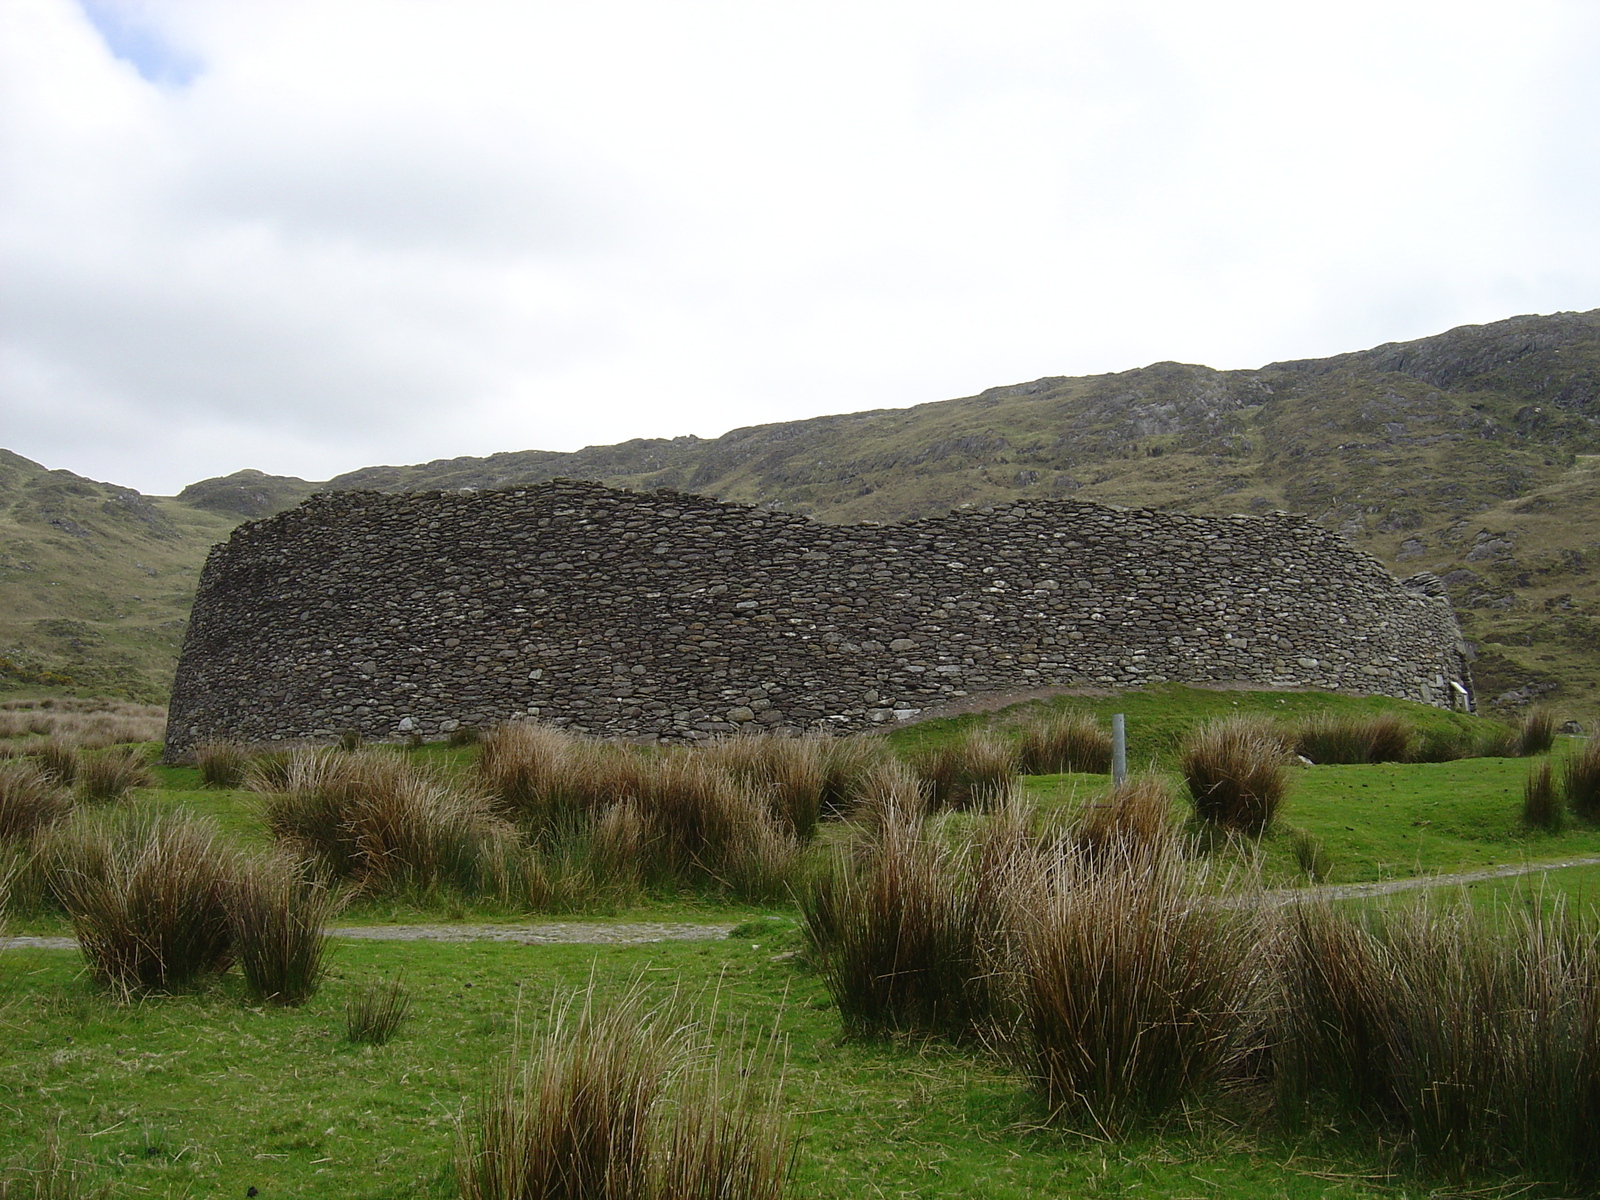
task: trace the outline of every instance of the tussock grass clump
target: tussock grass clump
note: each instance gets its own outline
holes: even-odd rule
[[[762,797],[778,820],[795,836],[807,841],[813,836],[825,802],[828,784],[828,744],[831,739],[815,736],[784,738],[769,736],[744,736],[722,739],[699,752],[715,767],[729,774],[737,785]]]
[[[1180,767],[1193,802],[1195,814],[1200,820],[1221,828],[1254,836],[1262,834],[1270,825],[1288,790],[1287,753],[1280,735],[1264,722],[1241,718],[1231,718],[1205,725],[1190,735],[1180,750]]]
[[[1010,919],[1009,872],[1014,866],[1015,839],[974,839],[954,846],[933,834],[921,810],[887,807],[879,811],[875,828],[863,844],[839,850],[802,897],[803,925],[809,954],[851,1032],[870,1035],[913,1030],[961,1038],[982,1028],[991,1016],[991,993],[982,983],[993,973]],[[999,818],[1014,832],[1017,821],[1009,808]]]
[[[1017,746],[1019,769],[1025,776],[1072,772],[1105,774],[1111,771],[1112,745],[1110,734],[1102,728],[1091,713],[1067,712],[1036,720],[1023,727]]]
[[[62,737],[52,736],[31,749],[39,761],[40,770],[64,786],[72,786],[76,781],[83,759],[79,745]]]
[[[230,907],[231,930],[236,957],[250,993],[258,999],[281,1005],[299,1005],[315,994],[324,976],[329,940],[325,926],[342,905],[339,894],[323,882],[308,878],[300,864],[278,856],[250,863],[241,870]]]
[[[391,980],[369,980],[347,1001],[345,1016],[346,1039],[355,1044],[383,1045],[393,1038],[407,1017],[410,1007],[410,996],[401,979],[397,977]]]
[[[1281,917],[1275,955],[1278,990],[1272,1058],[1281,1110],[1292,1123],[1315,1095],[1403,1132],[1423,1160],[1459,1177],[1480,1171],[1511,1171],[1590,1192],[1600,1175],[1600,1149],[1592,1134],[1600,1113],[1600,950],[1593,930],[1569,919],[1562,903],[1482,913],[1464,895],[1453,904],[1425,900],[1383,913],[1336,908],[1324,902],[1299,905]]]
[[[1330,1094],[1347,1109],[1379,1120],[1393,1108],[1392,1046],[1396,1000],[1391,979],[1393,965],[1387,945],[1369,927],[1370,915],[1352,916],[1321,900],[1291,906],[1280,916],[1275,955],[1278,992],[1273,1062],[1280,1112],[1289,1124],[1299,1123],[1313,1094]]]
[[[801,843],[776,823],[768,808],[756,797],[740,789],[731,778],[692,751],[661,756],[639,780],[636,802],[645,826],[644,871],[648,882],[695,886],[706,882],[748,899],[767,899],[783,893],[798,863]]]
[[[783,1192],[789,1161],[788,1138],[781,1110],[781,1073],[773,1070],[776,1049],[772,1041],[730,1056],[716,1050],[710,1027],[669,1003],[653,1006],[637,985],[609,1004],[598,1003],[592,989],[553,1013],[543,1033],[496,1072],[460,1132],[456,1162],[457,1187],[465,1200],[776,1200]]]
[[[54,832],[48,847],[47,875],[50,889],[68,915],[92,975],[123,998],[139,993],[180,989],[230,966],[233,954],[229,914],[237,868],[233,853],[220,845],[213,823],[175,813],[139,811],[84,815]]]
[[[1493,726],[1479,736],[1470,757],[1485,757],[1508,758],[1521,756],[1521,740],[1517,730],[1503,726]]]
[[[134,789],[154,786],[155,781],[144,753],[136,747],[114,747],[83,757],[77,772],[77,787],[84,798],[92,802],[107,803],[123,800]]]
[[[1556,715],[1550,709],[1532,708],[1523,715],[1516,728],[1515,756],[1528,757],[1549,753],[1554,744],[1557,727]]]
[[[1561,772],[1562,790],[1566,804],[1581,819],[1591,822],[1600,821],[1600,732],[1590,736],[1583,745],[1568,756],[1563,763]]]
[[[1157,775],[1135,775],[1084,805],[1072,822],[1069,833],[1077,851],[1088,858],[1117,860],[1132,852],[1154,853],[1168,849],[1176,836],[1173,826],[1173,799],[1166,781]]]
[[[867,827],[875,827],[880,817],[887,812],[931,813],[931,791],[922,778],[909,764],[897,758],[887,758],[878,762],[860,779],[854,803],[849,813],[850,820]]]
[[[269,794],[287,791],[289,787],[291,762],[298,751],[285,748],[251,753],[241,781],[244,788],[255,792]]]
[[[1291,835],[1291,850],[1297,866],[1312,884],[1320,884],[1326,881],[1332,867],[1330,856],[1322,839],[1305,830],[1294,830]]]
[[[73,805],[71,793],[37,767],[27,762],[0,763],[0,842],[24,842],[68,815]]]
[[[246,748],[233,743],[213,742],[196,747],[193,756],[203,786],[222,789],[232,789],[242,786],[251,761],[249,752]]]
[[[1452,727],[1445,729],[1432,728],[1423,730],[1412,750],[1411,761],[1421,763],[1436,763],[1454,761],[1479,755],[1479,740],[1468,732]]]
[[[311,857],[322,874],[353,881],[366,890],[389,893],[433,893],[446,888],[468,896],[493,889],[504,844],[513,838],[512,830],[492,814],[486,799],[428,774],[403,757],[380,750],[355,751],[315,750],[291,753],[284,791],[267,799],[264,812],[268,828],[277,839]]]
[[[649,753],[583,738],[529,722],[499,726],[483,740],[478,775],[498,810],[517,823],[542,855],[545,884],[563,878],[577,879],[576,862],[588,854],[594,890],[623,894],[639,886],[711,888],[754,900],[783,895],[799,862],[803,839],[812,833],[826,795],[826,756],[817,739],[736,738],[704,750],[665,750]],[[562,859],[574,867],[563,875]]]
[[[1203,883],[1179,857],[1133,852],[1116,864],[1074,869],[1070,860],[1052,863],[1036,877],[1016,911],[1023,914],[1018,971],[1022,1018],[1019,1051],[1023,1065],[1056,1120],[1091,1127],[1103,1136],[1117,1136],[1139,1122],[1157,1119],[1226,1079],[1251,1047],[1252,1011],[1264,980],[1255,915],[1249,908],[1206,902]]]
[[[1544,760],[1531,766],[1524,786],[1522,816],[1524,825],[1554,833],[1559,832],[1565,827],[1566,811],[1551,763]]]
[[[1396,1100],[1418,1152],[1451,1171],[1512,1167],[1540,1179],[1594,1183],[1600,1163],[1593,1125],[1600,1116],[1600,969],[1593,932],[1574,929],[1559,904],[1553,912],[1503,911],[1492,922],[1463,899],[1451,908],[1415,903],[1390,916],[1384,935],[1390,951],[1394,1020],[1390,1051]]]
[[[477,765],[478,779],[499,809],[538,842],[565,839],[613,803],[637,795],[639,778],[651,764],[635,751],[576,736],[559,729],[528,721],[498,725],[482,737]]]
[[[924,751],[915,756],[911,765],[928,787],[933,807],[961,809],[989,807],[1003,800],[1015,781],[1018,771],[1017,749],[1009,740],[987,729],[971,730],[961,737]]]
[[[887,763],[898,762],[881,739],[858,735],[822,739],[824,774],[822,808],[823,815],[828,817],[849,815],[860,803],[878,772]]]
[[[1417,738],[1415,729],[1409,721],[1399,715],[1387,713],[1365,716],[1324,713],[1306,721],[1294,730],[1295,752],[1317,764],[1360,764],[1410,761]]]

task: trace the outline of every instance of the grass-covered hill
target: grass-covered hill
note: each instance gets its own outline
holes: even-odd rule
[[[40,469],[11,455],[0,461],[0,518],[33,540],[32,574],[3,559],[3,586],[28,599],[27,614],[0,613],[0,650],[31,667],[113,678],[111,653],[131,654],[113,634],[131,621],[125,596],[155,595],[133,574],[92,571],[101,604],[52,596],[93,552],[132,563],[135,547],[165,546],[174,586],[166,597],[167,620],[181,618],[180,561],[189,587],[207,543],[236,521],[285,508],[317,488],[421,489],[501,486],[569,475],[637,488],[669,487],[807,513],[829,521],[897,520],[1015,496],[1061,497],[1207,513],[1301,511],[1340,531],[1403,575],[1431,569],[1445,578],[1469,637],[1479,643],[1478,693],[1513,706],[1541,697],[1588,721],[1600,705],[1600,311],[1517,318],[1344,355],[1231,372],[1169,362],[1111,375],[1046,378],[955,400],[732,430],[721,437],[639,440],[567,453],[527,451],[358,470],[322,484],[246,472],[197,483],[172,500],[135,499],[165,523],[166,534],[132,516],[131,492]],[[149,638],[139,644],[143,686],[159,690],[170,659]],[[49,524],[33,495],[46,495],[87,537]],[[50,633],[75,621],[96,638]]]

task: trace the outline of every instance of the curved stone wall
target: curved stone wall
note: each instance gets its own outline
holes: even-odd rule
[[[1338,536],[1299,516],[1207,518],[1062,501],[982,508],[898,525],[834,526],[686,494],[629,492],[558,480],[538,487],[470,494],[353,492],[318,495],[292,511],[239,527],[206,563],[175,681],[169,724],[170,754],[209,739],[325,738],[353,728],[371,739],[443,734],[461,725],[527,716],[603,735],[684,740],[750,727],[867,729],[970,694],[1057,686],[1226,681],[1378,693],[1450,706],[1469,684],[1456,622],[1445,598],[1402,583]]]

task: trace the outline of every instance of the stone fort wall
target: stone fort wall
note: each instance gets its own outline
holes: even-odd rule
[[[369,738],[442,735],[459,725],[528,717],[602,735],[676,740],[751,728],[867,730],[971,694],[1062,686],[1224,681],[1380,693],[1449,707],[1469,684],[1456,621],[1444,596],[1400,583],[1375,561],[1308,519],[1290,516],[1209,518],[1057,500],[988,507],[903,524],[836,526],[685,494],[624,492],[589,483],[558,481],[522,489],[473,493],[330,493],[238,530],[208,558],[178,668],[169,718],[169,754],[211,739],[321,738],[356,729]]]

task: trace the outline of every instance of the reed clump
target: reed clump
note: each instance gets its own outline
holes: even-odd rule
[[[393,1038],[409,1015],[411,999],[402,979],[398,976],[388,980],[368,980],[347,1001],[345,1013],[346,1039],[355,1044],[384,1045]]]
[[[593,988],[556,1009],[526,1051],[519,1049],[491,1077],[473,1112],[461,1124],[456,1161],[457,1188],[466,1200],[779,1200],[788,1174],[789,1144],[781,1107],[779,1048],[769,1039],[730,1055],[717,1049],[711,1025],[670,1000],[655,1004],[637,984],[609,1003],[597,999]]]
[[[493,814],[486,799],[432,775],[401,756],[381,750],[301,750],[289,754],[284,791],[268,796],[263,811],[268,828],[277,840],[311,860],[325,877],[351,881],[367,892],[431,894],[446,889],[467,896],[494,891],[506,843],[515,839],[512,829]]]
[[[1288,791],[1287,750],[1280,734],[1265,722],[1241,718],[1230,718],[1203,726],[1191,734],[1180,749],[1180,766],[1198,819],[1219,828],[1259,837],[1271,824]]]
[[[1065,712],[1031,722],[1022,729],[1017,745],[1020,772],[1026,776],[1070,772],[1105,774],[1111,771],[1112,739],[1091,713]]]
[[[1054,1119],[1094,1129],[1103,1136],[1119,1136],[1138,1123],[1157,1119],[1227,1081],[1254,1046],[1253,1011],[1265,979],[1257,949],[1261,939],[1252,907],[1207,903],[1204,874],[1173,854],[1129,849],[1091,863],[1069,857],[1052,862],[1029,883],[1027,898],[1015,907],[1023,914],[1017,968],[1022,1018],[1016,1053]]]
[[[700,752],[712,766],[728,774],[740,789],[760,795],[779,822],[795,837],[808,841],[814,834],[824,808],[829,781],[828,746],[832,739],[812,735],[794,738],[747,736],[722,739]]]
[[[47,775],[63,786],[70,787],[76,782],[83,758],[79,744],[62,736],[53,735],[29,749],[37,757],[39,768]]]
[[[1555,833],[1565,828],[1566,810],[1557,777],[1550,762],[1546,760],[1532,765],[1524,784],[1522,818],[1524,826]]]
[[[73,810],[73,797],[69,791],[33,764],[25,761],[0,764],[0,843],[24,843],[64,818]]]
[[[1515,756],[1528,757],[1549,753],[1554,744],[1557,728],[1556,716],[1552,710],[1536,707],[1523,714],[1515,729]]]
[[[210,742],[194,748],[193,757],[203,786],[221,789],[231,789],[243,786],[251,759],[248,749],[237,744],[224,742]]]
[[[1370,914],[1351,916],[1322,900],[1291,906],[1280,915],[1274,952],[1276,985],[1273,1066],[1280,1113],[1291,1126],[1301,1122],[1314,1095],[1328,1094],[1347,1110],[1372,1120],[1386,1120],[1395,1106],[1392,1033],[1396,1020],[1392,954]]]
[[[1335,908],[1323,902],[1297,906],[1282,918],[1275,956],[1279,983],[1272,1058],[1281,1111],[1293,1123],[1318,1096],[1353,1115],[1403,1135],[1424,1162],[1460,1178],[1475,1172],[1509,1172],[1586,1191],[1600,1178],[1600,1153],[1593,1139],[1593,1122],[1600,1117],[1600,954],[1593,929],[1570,918],[1563,903],[1480,912],[1464,896],[1454,902],[1419,901],[1385,913]]]
[[[112,803],[125,799],[134,789],[154,786],[155,780],[143,751],[137,747],[125,746],[106,749],[83,757],[77,771],[76,786],[85,800],[95,803]]]
[[[1130,853],[1153,853],[1174,849],[1173,798],[1167,782],[1161,776],[1145,774],[1131,776],[1120,785],[1089,801],[1077,813],[1069,829],[1069,834],[1078,853],[1090,859],[1105,858],[1116,860]]]
[[[650,752],[598,742],[529,722],[496,727],[483,739],[478,776],[499,811],[515,822],[548,863],[589,858],[595,888],[625,891],[632,887],[711,889],[755,900],[784,895],[829,795],[830,753],[822,739],[739,738],[701,750],[666,749]]]
[[[709,885],[748,899],[768,899],[783,893],[794,873],[803,847],[800,841],[779,824],[762,800],[740,789],[730,777],[690,751],[662,756],[640,777],[635,801],[645,828],[643,862],[647,883],[691,887]]]
[[[47,845],[47,885],[72,922],[79,945],[94,977],[120,996],[180,989],[228,968],[234,957],[229,911],[237,875],[236,856],[220,843],[214,824],[177,813],[114,810],[108,813],[84,814],[54,832]]]
[[[933,807],[959,809],[986,808],[1002,801],[1015,783],[1018,772],[1017,748],[1012,742],[991,730],[977,729],[915,755],[910,764],[923,781]]]
[[[1561,771],[1561,785],[1565,804],[1582,820],[1593,823],[1600,820],[1600,731],[1592,735],[1563,761]]]
[[[981,1030],[992,1016],[989,991],[981,983],[993,973],[1009,922],[1009,855],[976,853],[982,839],[965,840],[954,846],[934,833],[921,806],[904,808],[886,805],[856,845],[840,849],[802,896],[803,924],[808,953],[851,1032],[867,1035],[917,1031],[960,1038]]]
[[[1414,726],[1402,716],[1387,713],[1365,716],[1324,713],[1304,722],[1294,729],[1293,736],[1296,753],[1317,764],[1361,764],[1411,761],[1418,739]]]
[[[274,855],[241,866],[230,906],[231,931],[236,957],[249,992],[256,999],[284,1006],[300,1005],[316,993],[324,977],[329,946],[328,923],[342,906],[342,896],[324,881],[309,877],[302,863]]]

